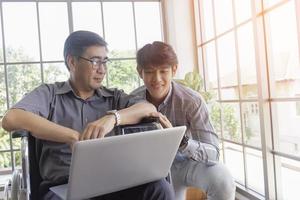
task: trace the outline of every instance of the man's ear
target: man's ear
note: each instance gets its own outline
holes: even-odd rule
[[[140,78],[143,79],[142,74],[142,68],[141,68],[137,66],[136,69],[138,73]]]
[[[177,65],[173,65],[172,68],[172,76],[174,77],[177,71],[177,69],[178,65],[176,64]]]
[[[67,63],[70,71],[74,71],[75,70],[76,62],[77,61],[75,57],[75,56],[68,55],[67,58]]]

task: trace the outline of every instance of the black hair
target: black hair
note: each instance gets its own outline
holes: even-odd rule
[[[107,50],[107,43],[102,37],[97,34],[93,32],[87,31],[74,31],[76,32],[71,33],[66,40],[64,46],[64,60],[67,67],[69,70],[69,67],[67,63],[67,57],[68,55],[75,56],[81,56],[88,47],[96,45],[100,46],[104,46]]]

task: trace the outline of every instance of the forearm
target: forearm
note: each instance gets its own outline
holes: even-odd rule
[[[121,125],[132,124],[134,124],[140,122],[141,119],[145,117],[150,116],[150,113],[156,112],[156,110],[155,106],[149,103],[145,102],[141,102],[133,105],[127,108],[118,111],[121,117]]]
[[[41,139],[65,143],[72,144],[73,142],[78,140],[78,132],[69,128],[56,124],[44,118],[30,112],[19,109],[12,109],[7,112],[2,121],[2,125],[5,130],[10,131],[19,130],[21,129],[29,131],[35,137]]]

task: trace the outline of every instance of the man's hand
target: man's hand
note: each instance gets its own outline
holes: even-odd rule
[[[150,113],[150,116],[154,117],[158,117],[161,124],[163,128],[169,128],[173,127],[171,123],[166,116],[159,112],[152,112],[154,113]]]
[[[85,140],[98,138],[102,138],[113,129],[116,122],[115,119],[114,115],[105,115],[104,117],[100,118],[100,119],[90,123],[87,125],[82,134],[81,134],[79,139],[81,140]]]

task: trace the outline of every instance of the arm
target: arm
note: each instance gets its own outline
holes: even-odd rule
[[[183,155],[193,159],[197,161],[206,163],[208,165],[213,165],[217,163],[219,159],[218,139],[210,122],[208,112],[205,103],[201,101],[199,106],[195,104],[189,108],[189,112],[187,114],[187,120],[189,124],[191,133],[193,138],[188,140],[187,144],[180,148],[179,150]]]
[[[58,125],[44,118],[32,113],[28,111],[25,111],[21,109],[10,109],[4,116],[2,121],[2,125],[5,130],[10,131],[22,129],[29,131],[35,137],[41,139],[70,144],[71,145],[78,140],[79,134],[77,131]]]
[[[120,125],[134,124],[139,122],[141,119],[145,117],[150,116],[151,113],[156,112],[156,110],[155,106],[149,103],[145,102],[141,102],[130,106],[130,107],[119,110],[118,112],[120,115],[121,121]],[[92,139],[97,138],[101,138],[103,137],[113,129],[116,123],[116,121],[114,115],[105,115],[105,116],[91,123],[89,123],[83,132],[80,137],[80,140]]]

